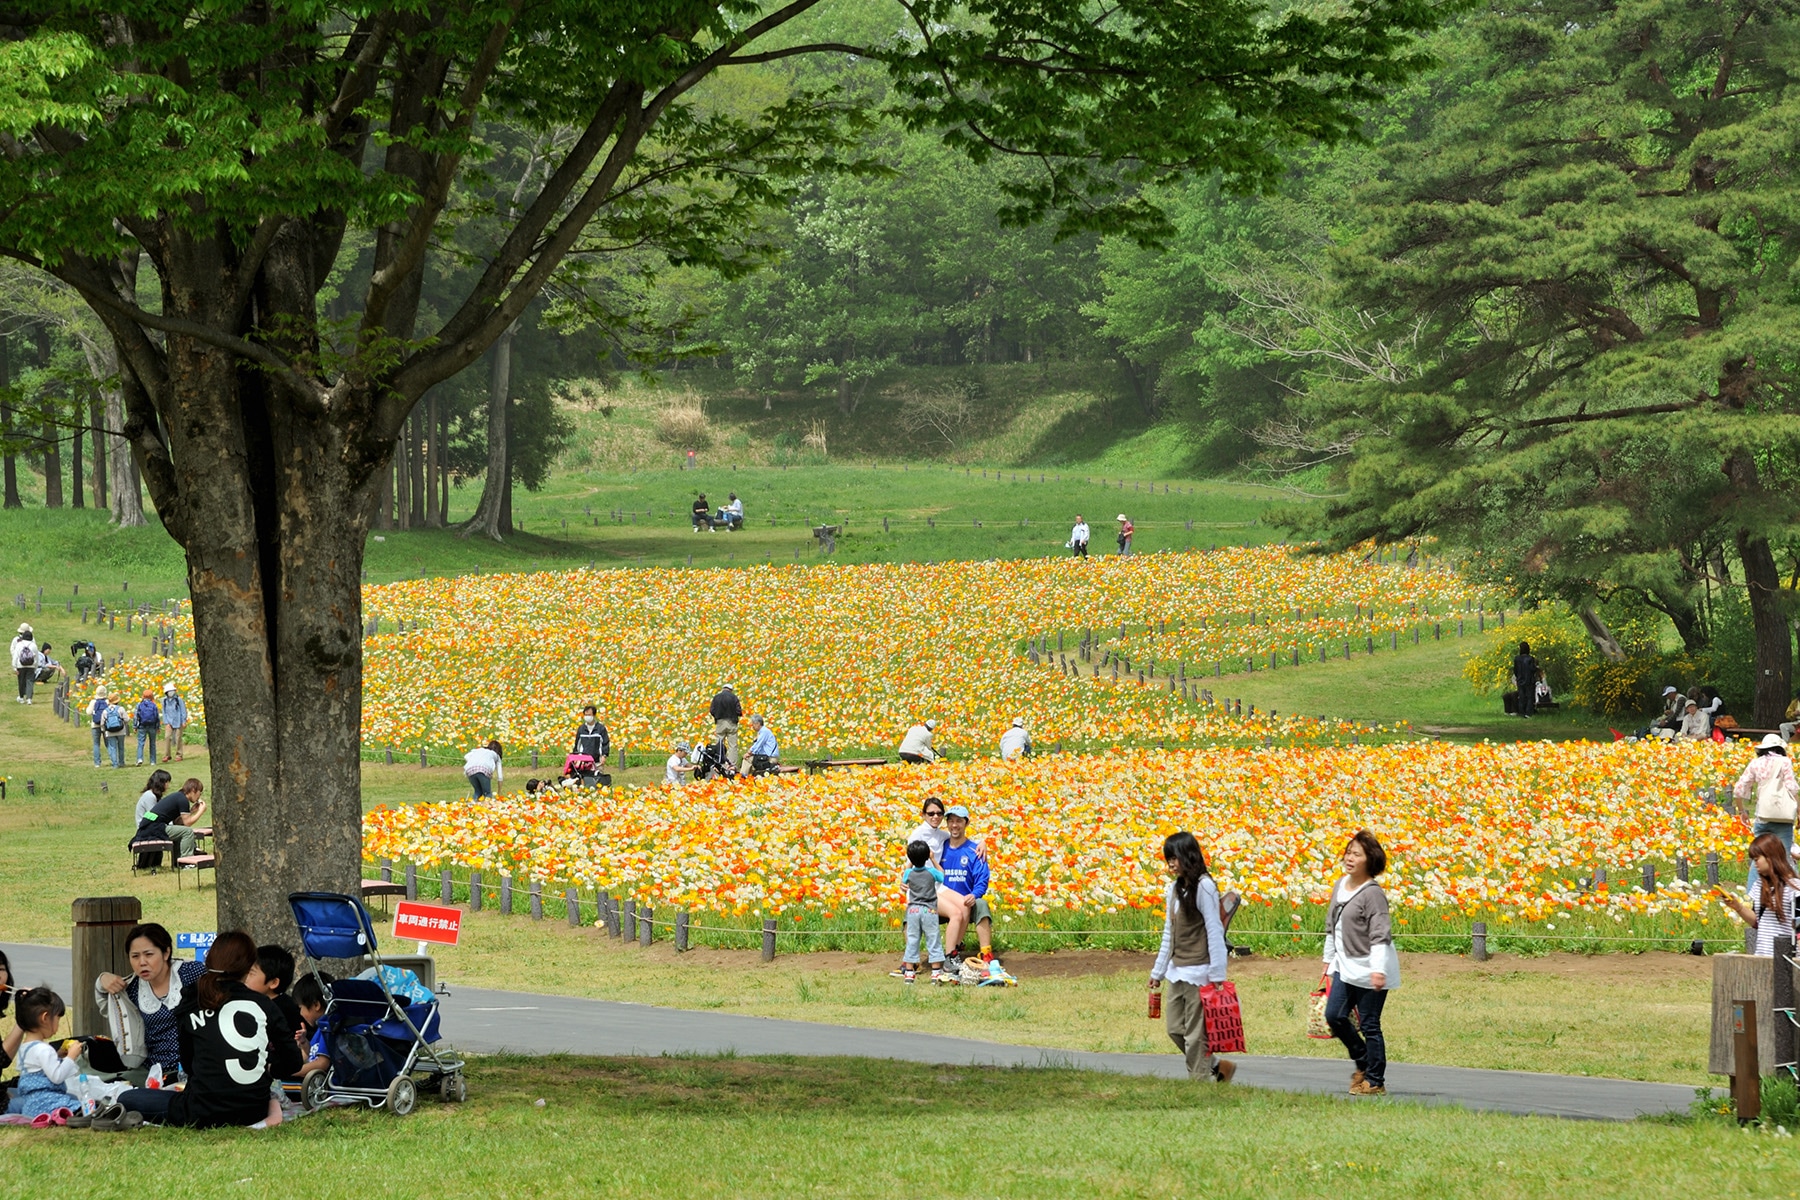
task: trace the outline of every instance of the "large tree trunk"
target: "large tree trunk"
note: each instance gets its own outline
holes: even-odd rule
[[[1786,595],[1768,538],[1761,530],[1740,526],[1735,535],[1736,550],[1744,570],[1755,644],[1753,718],[1757,727],[1772,728],[1781,721],[1789,695],[1793,666]],[[1753,503],[1762,489],[1756,461],[1748,452],[1738,451],[1727,457],[1723,470],[1737,491],[1739,504]]]
[[[103,430],[104,412],[103,402],[97,393],[90,399],[88,417],[91,437],[92,479],[93,505],[99,509],[108,509],[106,447]]]
[[[75,418],[73,425],[74,431],[70,440],[70,461],[71,507],[78,509],[84,508],[83,453],[83,440],[81,435],[80,420],[82,405],[79,397],[71,398],[72,410]]]
[[[47,508],[61,508],[65,502],[61,474],[60,431],[53,414],[54,410],[53,385],[47,385],[43,397],[42,447],[45,482],[45,503]],[[52,362],[52,349],[50,331],[48,325],[39,325],[35,331],[40,367],[48,371]]]
[[[133,397],[145,404],[138,383],[126,373],[118,376],[118,382],[105,392],[105,423],[108,434],[109,507],[113,521],[120,527],[138,527],[146,524],[142,502],[141,477],[135,454],[124,434],[127,397]],[[109,347],[115,368],[117,364],[116,347]]]
[[[408,465],[410,474],[409,488],[412,509],[410,526],[422,529],[426,524],[428,493],[426,487],[425,459],[428,451],[424,428],[423,414],[416,406],[407,423],[409,429],[408,440],[410,451]]]
[[[1591,605],[1580,608],[1579,616],[1593,645],[1602,656],[1612,661],[1622,661],[1626,656],[1624,651],[1616,636],[1595,609]]]
[[[437,417],[439,402],[434,392],[417,411],[425,433],[425,487],[423,495],[423,525],[428,528],[440,528],[443,522],[439,514],[437,499],[439,490],[440,457],[442,448]]]
[[[170,357],[175,410],[167,424],[172,461],[181,464],[179,482],[166,462],[158,463],[152,481],[158,507],[186,552],[212,771],[212,818],[218,848],[217,899],[219,930],[245,929],[259,941],[295,942],[288,893],[317,889],[358,896],[361,871],[360,730],[362,687],[360,575],[374,489],[372,475],[353,440],[361,431],[337,427],[335,414],[310,415],[272,395],[273,385],[252,366],[236,371],[229,355],[207,349],[178,349]],[[140,422],[133,421],[133,440],[146,436]]]
[[[0,442],[4,442],[3,456],[0,456],[0,468],[3,472],[4,509],[22,509],[22,499],[18,490],[16,456],[13,450],[12,439],[14,432],[14,412],[10,403],[0,402]],[[10,368],[10,339],[0,332],[0,394],[5,394],[11,385]]]
[[[1753,707],[1756,726],[1772,729],[1782,721],[1790,693],[1793,665],[1787,601],[1780,576],[1768,539],[1741,528],[1737,534],[1737,546],[1746,576],[1755,642],[1755,682]]]
[[[438,523],[439,527],[447,527],[449,523],[450,469],[448,459],[448,450],[450,417],[448,406],[443,405],[439,437],[440,460],[439,512]]]
[[[407,427],[403,424],[395,445],[394,464],[397,528],[401,530],[409,530],[412,524],[411,473],[409,462],[409,448],[407,444]]]
[[[464,538],[479,532],[499,542],[512,532],[510,517],[510,465],[508,453],[508,416],[512,343],[518,327],[515,323],[495,341],[491,356],[487,438],[488,460],[482,491],[475,514],[462,530]]]

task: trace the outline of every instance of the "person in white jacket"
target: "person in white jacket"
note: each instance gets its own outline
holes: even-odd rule
[[[1029,755],[1031,751],[1031,743],[1023,717],[1014,717],[1008,730],[1003,732],[999,741],[999,755],[1004,760],[1017,760]]]
[[[17,677],[17,703],[32,705],[40,654],[32,627],[28,624],[21,624],[9,648],[11,665]]]
[[[1074,524],[1066,548],[1070,549],[1074,557],[1087,557],[1090,537],[1090,530],[1083,516],[1078,514],[1075,518]]]
[[[1365,829],[1353,835],[1344,849],[1342,864],[1346,875],[1335,886],[1327,916],[1323,961],[1331,982],[1325,1010],[1326,1025],[1344,1045],[1354,1065],[1349,1092],[1354,1096],[1384,1095],[1387,1060],[1381,1020],[1386,994],[1399,986],[1399,961],[1392,939],[1390,910],[1384,890],[1373,880],[1386,869],[1387,855],[1374,835]]]
[[[1756,756],[1747,765],[1734,785],[1733,792],[1741,815],[1752,821],[1752,838],[1770,833],[1780,840],[1791,856],[1793,851],[1796,816],[1800,809],[1800,786],[1780,734],[1768,734],[1759,743]],[[1754,800],[1754,809],[1747,809],[1747,802]]]
[[[920,724],[915,725],[909,729],[898,749],[898,756],[902,761],[916,764],[937,762],[938,756],[933,746],[934,733],[938,723],[933,719],[929,719]]]

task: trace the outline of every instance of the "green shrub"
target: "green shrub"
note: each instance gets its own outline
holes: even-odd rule
[[[1511,664],[1519,641],[1527,641],[1560,701],[1606,716],[1638,715],[1655,710],[1663,681],[1672,678],[1686,680],[1695,676],[1695,665],[1684,657],[1665,655],[1660,648],[1662,615],[1636,601],[1616,600],[1600,606],[1599,612],[1628,655],[1622,660],[1607,659],[1595,647],[1578,615],[1562,605],[1548,606],[1526,614],[1507,627],[1508,637],[1465,661],[1464,674],[1478,694],[1512,689]]]

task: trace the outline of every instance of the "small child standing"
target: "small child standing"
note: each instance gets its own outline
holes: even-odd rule
[[[903,874],[901,881],[905,890],[905,951],[899,975],[906,983],[914,983],[918,969],[921,934],[932,970],[932,983],[944,983],[947,978],[943,969],[944,956],[937,914],[937,888],[946,879],[940,868],[931,862],[931,848],[924,840],[916,839],[907,844],[907,854],[910,866]]]
[[[64,1002],[48,987],[39,987],[17,994],[15,1010],[18,1026],[25,1033],[18,1059],[21,1074],[6,1112],[32,1117],[50,1114],[61,1108],[72,1108],[78,1101],[65,1085],[79,1074],[78,1060],[83,1044],[72,1039],[65,1043],[60,1054],[52,1042],[65,1011]]]

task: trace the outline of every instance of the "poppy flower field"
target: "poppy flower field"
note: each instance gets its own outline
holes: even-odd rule
[[[1321,556],[1266,546],[1132,557],[700,570],[616,570],[430,578],[364,588],[364,613],[377,627],[365,644],[364,748],[457,752],[496,737],[510,749],[561,750],[583,704],[595,703],[616,744],[650,756],[707,731],[706,704],[722,684],[733,684],[749,712],[766,714],[786,753],[890,750],[911,723],[935,717],[940,747],[986,751],[1014,716],[1026,717],[1035,742],[1093,749],[1133,745],[1261,745],[1264,741],[1347,742],[1350,727],[1264,715],[1231,720],[1203,702],[1221,675],[1317,641],[1355,638],[1357,651],[1401,625],[1474,604],[1469,588],[1452,571],[1373,561],[1355,554]],[[108,679],[129,688],[180,683],[204,726],[204,697],[193,658],[127,660]]]
[[[1014,942],[1036,930],[1137,929],[1160,926],[1162,838],[1178,828],[1195,830],[1223,888],[1235,888],[1248,904],[1236,930],[1296,933],[1319,928],[1344,840],[1359,826],[1376,830],[1391,854],[1386,885],[1405,933],[1457,929],[1485,919],[1497,933],[1514,930],[1606,941],[1653,931],[1690,937],[1709,917],[1703,864],[1709,851],[1729,862],[1741,854],[1744,827],[1700,792],[1736,775],[1750,751],[1732,746],[1551,742],[1466,746],[1412,740],[1385,745],[1121,752],[903,766],[538,800],[521,797],[376,809],[364,821],[367,856],[416,863],[427,873],[449,866],[458,880],[480,870],[491,889],[501,876],[545,882],[547,893],[571,886],[729,919],[777,917],[786,925],[867,930],[893,924],[903,842],[926,795],[968,805],[991,862],[997,919]],[[1660,867],[1654,892],[1643,885],[1644,863]],[[1674,878],[1678,859],[1692,864],[1692,884]]]

